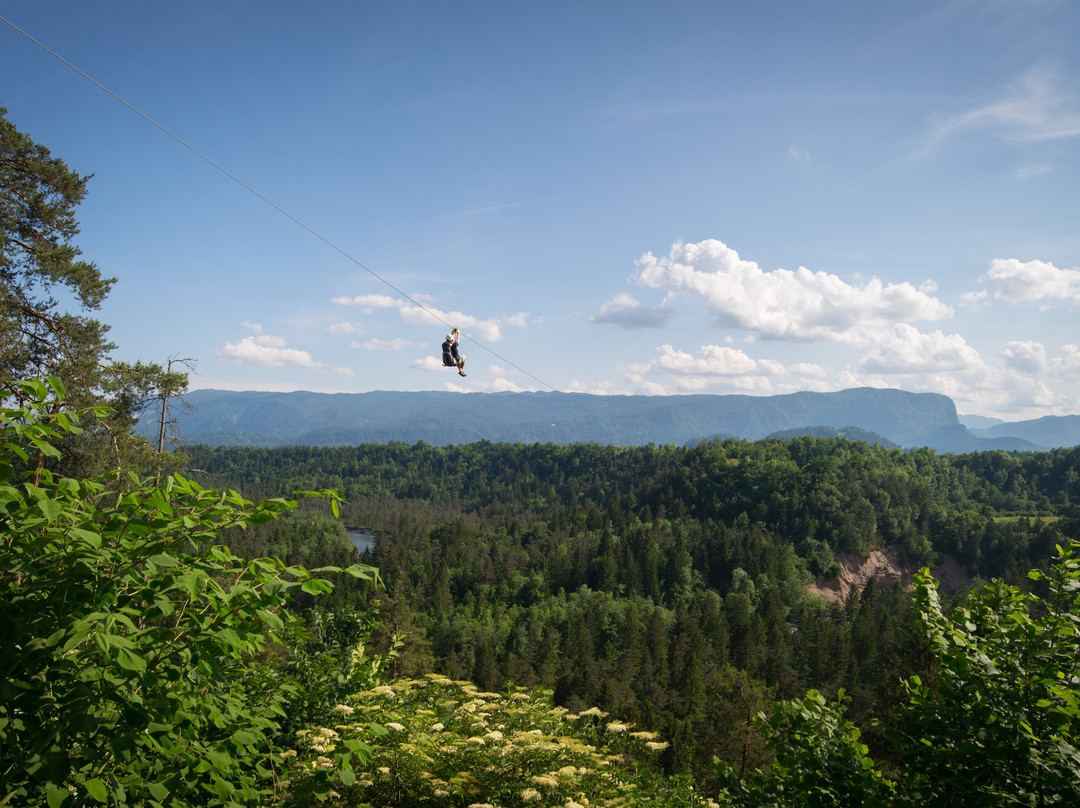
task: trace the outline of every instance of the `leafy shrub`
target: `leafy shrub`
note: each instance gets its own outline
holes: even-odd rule
[[[296,592],[326,593],[333,585],[319,575],[338,568],[310,570],[265,557],[245,563],[214,541],[221,529],[264,522],[295,506],[295,501],[276,499],[253,505],[235,493],[207,490],[177,474],[158,484],[128,476],[122,487],[62,477],[49,470],[48,460],[60,456],[55,444],[79,430],[79,416],[60,409],[61,383],[22,382],[26,405],[0,409],[0,750],[0,804],[46,804],[52,808],[98,804],[234,806],[268,801],[281,788],[282,758],[272,739],[285,702],[303,688],[259,661],[269,641],[297,619],[283,608]],[[344,572],[373,580],[375,569],[358,564]]]

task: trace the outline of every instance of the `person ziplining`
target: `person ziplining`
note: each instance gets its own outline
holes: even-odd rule
[[[460,337],[460,333],[459,329],[455,327],[442,343],[442,358],[444,367],[456,367],[460,376],[464,377],[468,374],[464,373],[465,357],[459,354],[458,347]]]

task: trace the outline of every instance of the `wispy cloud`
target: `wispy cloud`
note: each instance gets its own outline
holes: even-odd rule
[[[369,313],[378,309],[385,309],[396,308],[406,305],[405,301],[383,294],[369,294],[354,296],[341,296],[332,298],[331,302],[336,305],[358,307]]]
[[[1057,75],[1047,68],[1038,67],[1031,70],[1017,81],[1005,87],[998,97],[984,104],[950,115],[936,115],[931,120],[930,143],[919,155],[928,153],[945,140],[970,132],[985,132],[1004,139],[1028,142],[1080,137],[1080,105],[1075,94],[1060,89]]]

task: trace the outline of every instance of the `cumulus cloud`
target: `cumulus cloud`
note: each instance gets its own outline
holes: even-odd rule
[[[725,346],[707,345],[700,347],[696,356],[675,349],[670,345],[665,344],[660,347],[660,356],[655,363],[655,367],[670,373],[685,375],[705,375],[738,376],[758,375],[775,376],[784,374],[784,369],[781,363],[771,360],[755,360],[742,351]]]
[[[1013,302],[1024,302],[1048,299],[1066,299],[1080,305],[1080,269],[1059,269],[1050,263],[1037,260],[1022,262],[1016,259],[993,259],[990,269],[983,278],[996,284],[995,297]]]
[[[645,286],[665,290],[670,294],[698,295],[721,321],[771,338],[804,341],[828,340],[852,343],[866,340],[869,334],[894,323],[948,318],[954,310],[924,290],[907,283],[887,284],[876,278],[860,286],[850,284],[835,275],[806,269],[766,271],[716,239],[692,244],[676,243],[666,258],[647,253],[638,261],[638,280]]]
[[[1034,374],[1045,372],[1048,366],[1048,360],[1045,346],[1040,343],[1032,341],[1011,341],[1002,346],[1000,353],[1007,367],[1023,373]]]
[[[610,301],[602,305],[598,313],[591,317],[592,322],[604,324],[612,324],[624,329],[635,330],[650,328],[659,328],[667,325],[676,314],[674,310],[663,307],[655,307],[643,304],[627,293],[620,293]]]
[[[433,356],[425,356],[411,362],[410,367],[414,369],[423,370],[437,370],[442,371],[446,370],[441,361]]]
[[[226,345],[215,352],[219,357],[241,364],[252,364],[273,367],[280,367],[286,365],[296,365],[315,367],[320,366],[307,351],[287,347],[285,338],[258,334]]]
[[[920,332],[908,324],[898,324],[890,330],[864,354],[857,367],[862,371],[892,374],[901,373],[962,372],[977,369],[983,364],[979,353],[958,334],[945,334],[938,330],[928,333]]]

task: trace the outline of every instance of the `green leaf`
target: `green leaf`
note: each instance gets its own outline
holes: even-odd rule
[[[92,778],[83,784],[89,796],[98,802],[104,803],[107,801],[108,793],[105,783],[100,778]]]
[[[314,578],[303,581],[301,587],[304,592],[315,595],[327,593],[333,591],[333,586],[330,582],[323,579]]]
[[[156,782],[151,782],[147,784],[147,789],[154,798],[160,802],[164,802],[168,798],[170,791],[167,787],[160,783]]]
[[[46,798],[49,808],[61,808],[73,802],[74,797],[68,789],[50,782],[45,784],[46,792]],[[14,796],[14,792],[10,792],[0,803],[2,805],[7,802],[8,797]]]
[[[145,658],[135,653],[131,650],[127,648],[119,648],[117,651],[117,662],[124,669],[140,673],[145,671],[147,667]]]
[[[343,757],[340,762],[337,772],[342,784],[346,786],[352,786],[356,781],[355,774],[348,759]]]

